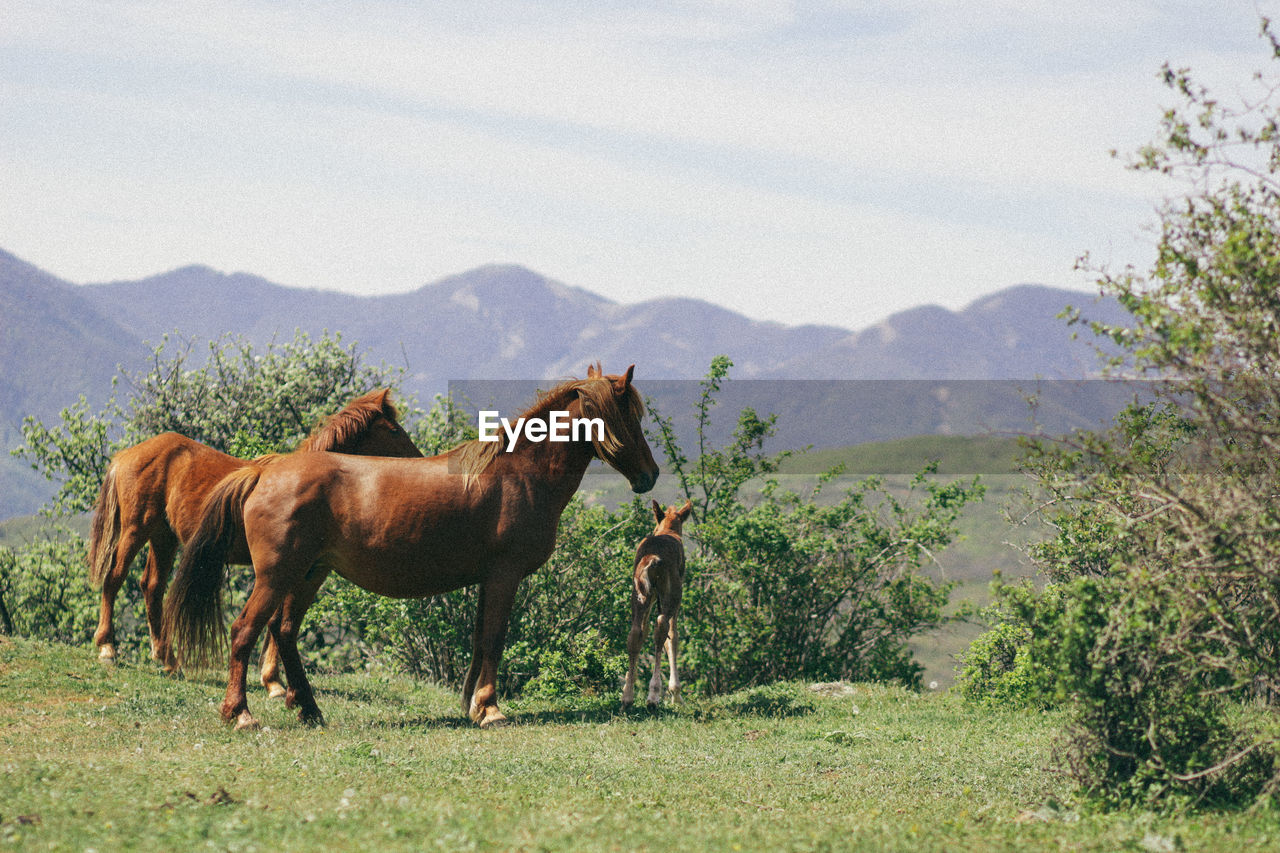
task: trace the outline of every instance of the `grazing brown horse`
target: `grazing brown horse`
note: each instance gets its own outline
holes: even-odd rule
[[[162,603],[178,544],[187,542],[198,528],[202,503],[214,486],[230,473],[259,463],[236,458],[170,431],[117,453],[109,466],[97,500],[92,527],[89,560],[91,581],[102,586],[101,618],[94,637],[101,659],[112,660],[116,657],[113,615],[115,600],[132,560],[147,541],[151,544],[142,579],[153,656],[171,672],[177,665],[161,629]],[[334,451],[366,455],[423,456],[401,427],[387,388],[358,397],[318,427],[299,447],[299,451]],[[274,695],[283,695],[274,643],[263,650],[262,681]],[[240,535],[227,555],[230,563],[249,563],[249,550]]]
[[[654,631],[653,671],[648,690],[647,705],[652,708],[662,701],[661,660],[664,646],[669,664],[668,692],[678,700],[680,687],[677,665],[677,644],[676,621],[681,601],[684,572],[684,552],[681,527],[693,508],[690,500],[682,506],[664,509],[654,500],[652,506],[657,525],[653,533],[643,539],[637,548],[633,574],[633,588],[631,596],[632,623],[627,642],[629,665],[622,695],[622,706],[628,707],[634,704],[638,659],[643,647],[645,628],[655,600],[660,608]]]
[[[471,665],[463,690],[463,708],[481,727],[506,722],[497,705],[495,682],[511,608],[520,580],[541,566],[553,552],[558,521],[593,458],[601,458],[628,479],[634,492],[649,491],[659,474],[640,425],[644,404],[631,382],[634,365],[622,376],[606,376],[592,367],[586,379],[564,382],[540,397],[522,417],[546,430],[557,418],[598,420],[601,428],[565,441],[534,440],[527,428],[508,450],[507,441],[467,442],[439,456],[416,460],[370,459],[327,454],[295,454],[233,473],[211,493],[199,531],[186,549],[165,606],[164,625],[184,662],[204,663],[223,641],[220,595],[230,532],[243,526],[257,577],[250,598],[231,628],[229,682],[220,714],[239,729],[258,726],[247,705],[245,682],[249,652],[265,626],[276,640],[288,679],[287,707],[297,706],[303,723],[324,723],[295,644],[300,623],[330,570],[368,590],[389,597],[426,597],[477,583],[480,587]]]

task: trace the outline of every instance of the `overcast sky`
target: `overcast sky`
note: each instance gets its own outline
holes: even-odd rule
[[[955,307],[1016,282],[1087,288],[1072,262],[1085,251],[1113,264],[1147,263],[1155,204],[1172,189],[1125,171],[1108,150],[1129,151],[1154,137],[1162,107],[1174,102],[1155,79],[1162,62],[1190,67],[1226,99],[1242,92],[1267,59],[1257,20],[1275,0],[726,0],[722,2],[227,2],[0,2],[0,247],[75,283],[137,278],[192,263],[261,275],[280,284],[367,293],[401,292],[487,262],[517,263],[624,303],[677,293],[702,297],[758,318],[864,327],[894,311],[929,302]]]

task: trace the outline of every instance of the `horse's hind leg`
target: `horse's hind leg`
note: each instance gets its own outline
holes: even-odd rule
[[[307,677],[297,645],[297,639],[301,624],[307,610],[314,601],[317,591],[327,575],[328,571],[316,570],[313,576],[305,580],[302,587],[288,594],[276,615],[269,622],[271,633],[279,652],[279,657],[285,668],[289,686],[285,694],[285,703],[288,708],[297,707],[299,720],[308,725],[324,725],[323,717],[314,697],[314,693]]]
[[[145,541],[145,537],[136,526],[125,525],[116,544],[113,563],[103,579],[101,599],[100,621],[94,635],[94,641],[99,650],[99,658],[105,661],[114,661],[116,654],[116,643],[113,616],[115,602],[119,591],[126,577],[129,566]]]
[[[669,676],[667,690],[668,694],[677,702],[681,701],[679,676],[677,665],[678,652],[677,619],[676,613],[672,613],[669,622],[667,640],[665,646],[669,667]]]
[[[269,698],[278,698],[286,696],[286,688],[280,677],[280,655],[276,635],[278,631],[277,621],[280,617],[279,612],[268,625],[277,626],[266,634],[260,659],[260,674],[261,682],[266,690]]]
[[[163,599],[171,575],[178,542],[172,531],[166,529],[152,533],[150,547],[141,582],[144,595],[153,659],[160,662],[166,672],[175,672],[179,666],[162,629]]]
[[[653,640],[654,642],[653,671],[648,690],[647,703],[650,708],[656,707],[660,704],[662,697],[662,655],[668,639],[668,632],[671,626],[671,619],[669,614],[665,612],[660,612],[655,625]]]
[[[633,591],[632,598],[632,622],[627,641],[629,664],[622,694],[621,703],[624,708],[628,708],[634,703],[635,695],[635,687],[638,671],[638,661],[644,645],[644,629],[652,603],[641,603]]]

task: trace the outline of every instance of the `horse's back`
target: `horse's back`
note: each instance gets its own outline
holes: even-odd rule
[[[669,534],[649,534],[638,544],[635,561],[636,566],[649,555],[660,556],[663,567],[679,571],[683,571],[684,555],[682,538]]]

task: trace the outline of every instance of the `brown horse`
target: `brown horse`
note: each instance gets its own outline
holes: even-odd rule
[[[109,465],[97,500],[92,527],[89,560],[91,581],[102,586],[101,618],[94,637],[101,659],[113,660],[116,654],[113,615],[115,600],[133,559],[147,541],[151,545],[141,580],[153,654],[171,672],[177,665],[161,630],[162,602],[178,544],[187,542],[197,529],[202,503],[214,486],[230,473],[257,464],[231,456],[170,431],[117,453]],[[300,451],[329,450],[354,454],[411,457],[423,456],[401,427],[387,388],[360,396],[327,420],[298,447]],[[262,681],[275,696],[285,692],[278,680],[278,660],[273,643],[263,651]],[[249,549],[240,535],[227,555],[230,563],[249,563]]]
[[[681,601],[684,572],[684,552],[681,527],[693,508],[690,500],[678,508],[673,506],[665,510],[654,500],[652,506],[657,525],[653,533],[643,539],[637,548],[633,572],[633,588],[631,598],[632,623],[627,642],[629,665],[621,700],[625,708],[634,703],[638,659],[643,647],[645,629],[649,614],[656,600],[660,609],[654,631],[653,671],[648,690],[647,705],[653,709],[662,699],[661,657],[665,646],[669,667],[668,692],[678,700],[680,687],[677,665],[677,646],[676,621]]]
[[[558,419],[598,419],[601,428],[565,441],[534,440],[528,427],[508,451],[506,442],[467,442],[440,456],[417,460],[368,459],[327,454],[296,454],[231,474],[209,497],[199,531],[186,549],[165,606],[164,625],[183,661],[205,662],[223,643],[221,593],[229,532],[243,525],[257,577],[248,602],[231,627],[229,682],[220,714],[239,729],[258,726],[248,708],[244,683],[249,653],[265,626],[276,640],[288,678],[287,707],[297,706],[303,723],[324,723],[295,644],[300,622],[330,570],[368,590],[389,597],[424,597],[479,583],[479,604],[473,635],[473,657],[463,690],[463,709],[482,727],[506,721],[498,709],[495,683],[509,616],[520,580],[546,562],[553,550],[559,517],[576,490],[592,458],[600,458],[624,475],[637,493],[651,489],[659,473],[640,426],[644,406],[631,381],[634,365],[622,376],[605,376],[592,367],[587,379],[567,381],[541,396],[522,417],[546,430]]]

